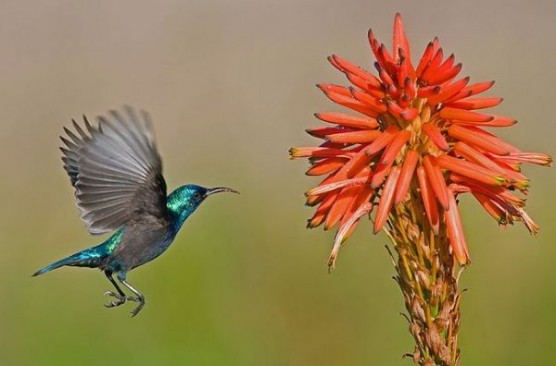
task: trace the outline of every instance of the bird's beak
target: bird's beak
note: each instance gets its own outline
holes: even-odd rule
[[[205,196],[208,196],[216,193],[225,192],[230,192],[239,194],[239,192],[231,188],[225,187],[214,187],[216,188],[211,188],[207,189]]]

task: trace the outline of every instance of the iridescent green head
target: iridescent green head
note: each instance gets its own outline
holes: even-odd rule
[[[177,214],[184,219],[192,213],[207,197],[216,193],[227,192],[240,193],[237,191],[227,187],[206,188],[198,185],[189,184],[180,187],[173,191],[168,197],[167,202],[167,206],[170,211]]]

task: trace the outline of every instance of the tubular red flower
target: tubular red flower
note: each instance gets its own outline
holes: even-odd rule
[[[351,204],[353,198],[356,191],[357,187],[350,186],[342,189],[338,195],[336,199],[330,209],[325,220],[324,225],[325,230],[329,229],[338,223],[348,209]]]
[[[509,154],[505,156],[497,157],[500,159],[507,162],[526,163],[536,164],[539,165],[550,166],[553,160],[550,156],[545,154],[539,153],[515,152]]]
[[[340,127],[316,127],[318,128],[314,128],[306,129],[306,132],[310,135],[317,138],[325,138],[326,136],[341,133],[343,133],[347,131],[351,131],[351,130]]]
[[[420,191],[424,206],[426,215],[432,228],[434,233],[438,236],[439,230],[439,212],[437,202],[435,198],[430,184],[423,166],[419,166],[417,169],[417,175],[420,188]]]
[[[402,166],[394,199],[394,203],[397,204],[401,203],[405,198],[409,189],[410,184],[414,174],[415,168],[419,159],[419,153],[414,150],[410,150],[406,155]]]
[[[363,215],[369,214],[372,210],[372,205],[370,202],[366,202],[361,205],[353,215],[347,220],[345,224],[341,226],[335,236],[334,245],[328,260],[328,264],[329,268],[334,268],[336,259],[339,252],[339,248],[344,241],[349,236],[349,232],[354,228],[356,224]]]
[[[327,195],[321,203],[313,216],[308,222],[308,228],[314,228],[320,226],[324,221],[328,213],[338,194],[339,193],[335,192],[334,193]]]
[[[398,133],[392,140],[388,147],[384,152],[380,163],[383,165],[391,165],[394,161],[402,148],[407,142],[412,134],[408,130],[403,130]]]
[[[318,195],[336,190],[350,186],[354,186],[361,185],[366,183],[368,179],[367,177],[362,177],[358,178],[354,178],[322,185],[320,185],[310,190],[305,194],[308,196],[313,196]]]
[[[332,173],[336,171],[342,167],[345,163],[345,159],[341,158],[329,158],[315,163],[312,167],[307,170],[306,174],[310,176],[317,176]]]
[[[325,141],[316,147],[291,148],[291,158],[308,158],[311,165],[306,174],[311,176],[322,175],[327,176],[318,186],[308,191],[307,205],[318,206],[308,226],[315,227],[324,223],[327,229],[339,223],[329,264],[333,265],[342,242],[346,239],[362,217],[376,205],[373,231],[380,231],[387,221],[394,206],[407,204],[409,200],[420,200],[435,236],[447,231],[454,257],[462,266],[469,262],[469,254],[456,201],[456,195],[473,194],[488,214],[504,225],[521,220],[532,233],[539,229],[524,210],[525,200],[516,194],[526,195],[530,181],[520,172],[523,162],[549,166],[553,159],[545,154],[523,152],[484,129],[491,127],[509,127],[516,123],[515,119],[483,112],[502,103],[503,98],[476,96],[492,88],[494,81],[488,81],[469,84],[470,77],[458,77],[462,67],[453,54],[445,58],[437,37],[428,44],[418,62],[414,64],[401,16],[397,13],[394,22],[392,51],[378,41],[371,30],[368,34],[370,48],[376,59],[374,74],[337,55],[327,58],[332,65],[346,76],[350,86],[323,84],[316,85],[329,99],[355,113],[321,112],[314,115],[327,126],[308,129],[307,134]]]
[[[469,111],[464,109],[459,109],[447,107],[441,109],[439,116],[444,119],[453,120],[460,120],[472,122],[487,122],[492,120],[494,118],[491,116],[482,114]]]
[[[473,192],[473,195],[477,200],[483,207],[487,213],[495,219],[499,224],[503,225],[507,223],[506,215],[504,214],[504,210],[498,205],[493,201],[486,196],[482,194]]]
[[[430,95],[423,95],[429,99],[428,100],[429,105],[435,105],[439,103],[443,103],[447,100],[462,92],[471,78],[467,77],[448,85],[446,84],[440,86],[438,85],[434,86],[431,90],[433,93]],[[471,94],[463,94],[464,97]]]
[[[401,60],[399,55],[403,53],[404,57],[410,60],[410,47],[408,39],[405,33],[403,22],[400,14],[398,12],[395,16],[393,36],[393,48],[395,61],[398,62]]]
[[[342,218],[340,222],[340,228],[346,224],[361,207],[369,203],[370,197],[375,193],[374,190],[367,185],[360,185],[350,206]],[[350,229],[344,237],[344,241],[349,236],[353,229]]]
[[[369,143],[375,141],[383,133],[377,130],[361,130],[359,131],[354,131],[331,134],[326,135],[325,138],[329,141],[335,143]]]
[[[422,126],[422,130],[431,140],[440,149],[444,151],[449,151],[450,147],[444,136],[442,134],[440,129],[431,123],[427,123]]]
[[[399,130],[399,128],[395,126],[391,126],[383,133],[372,143],[364,149],[365,153],[369,156],[372,156],[376,154],[380,151],[384,149],[396,136]]]
[[[467,98],[455,101],[447,104],[447,106],[455,108],[464,109],[468,110],[489,108],[494,107],[500,104],[503,100],[503,98],[495,97],[488,98]]]
[[[495,138],[482,134],[478,133],[477,129],[473,129],[472,127],[464,127],[457,125],[453,125],[447,129],[448,133],[453,139],[460,140],[475,146],[487,152],[490,152],[499,155],[508,155],[510,152],[505,145],[499,139]]]
[[[369,117],[357,116],[349,115],[341,113],[329,112],[324,113],[316,113],[315,116],[319,119],[325,122],[331,123],[350,128],[363,129],[376,129],[379,125],[376,119]]]
[[[445,179],[441,171],[436,158],[432,155],[428,155],[423,158],[423,166],[428,177],[432,190],[437,198],[439,203],[445,210],[449,210],[449,196]]]
[[[399,177],[400,171],[399,167],[393,167],[385,183],[381,199],[380,199],[376,214],[375,216],[374,231],[375,234],[379,232],[382,228],[386,222],[388,215],[393,204],[396,185]]]
[[[470,257],[462,226],[461,220],[453,192],[449,191],[449,195],[450,209],[444,213],[447,226],[447,231],[453,253],[460,265],[467,265],[470,261]]]
[[[492,171],[470,162],[452,157],[444,154],[437,159],[439,166],[445,169],[450,170],[468,178],[484,184],[498,186],[504,184],[506,181],[504,177],[499,175],[496,171]]]

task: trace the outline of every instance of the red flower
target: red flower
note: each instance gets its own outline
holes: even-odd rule
[[[361,217],[371,213],[375,205],[374,232],[379,232],[386,222],[393,206],[414,198],[408,194],[412,186],[418,191],[431,226],[437,234],[441,225],[445,225],[454,256],[461,265],[469,263],[469,252],[466,244],[456,200],[458,194],[470,192],[501,226],[521,220],[532,233],[539,229],[524,211],[525,200],[516,194],[526,195],[529,181],[519,170],[523,162],[549,166],[552,160],[548,155],[537,153],[525,153],[486,130],[489,127],[508,127],[516,123],[515,119],[474,111],[497,106],[503,98],[491,97],[475,97],[494,86],[492,81],[469,84],[469,77],[456,79],[463,65],[455,62],[454,54],[445,58],[437,38],[428,44],[417,66],[412,65],[409,45],[400,15],[395,16],[392,54],[377,41],[371,30],[368,36],[371,49],[376,59],[377,77],[335,54],[327,59],[334,67],[343,72],[352,85],[348,87],[329,84],[317,85],[327,97],[337,103],[358,113],[352,114],[331,112],[317,113],[316,117],[328,125],[307,130],[310,135],[325,141],[317,147],[291,148],[291,158],[309,158],[311,166],[306,175],[327,177],[317,186],[307,192],[307,205],[318,206],[307,227],[313,228],[323,224],[325,229],[339,225],[329,263],[333,267],[340,246],[356,226]]]

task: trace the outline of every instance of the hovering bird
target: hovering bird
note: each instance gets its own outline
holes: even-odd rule
[[[84,115],[84,128],[73,120],[74,132],[65,127],[66,137],[60,136],[65,146],[60,148],[65,169],[75,190],[77,205],[88,231],[94,235],[112,232],[111,236],[101,244],[76,253],[40,269],[33,276],[40,275],[63,266],[98,268],[103,272],[116,290],[104,293],[114,299],[104,306],[111,308],[119,306],[128,301],[136,302],[137,306],[131,311],[132,317],[137,315],[145,304],[145,297],[126,281],[127,272],[156,258],[167,249],[186,220],[208,196],[222,192],[240,193],[228,187],[206,188],[190,184],[179,187],[167,196],[166,184],[162,174],[162,162],[156,146],[152,127],[149,116],[146,112],[137,113],[127,106],[123,114],[117,111],[110,111],[111,121],[102,116],[98,117],[98,127],[93,127]],[[113,278],[114,274],[121,285],[128,289],[133,295],[127,295]]]

